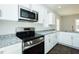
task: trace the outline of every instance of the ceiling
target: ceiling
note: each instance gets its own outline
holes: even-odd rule
[[[45,6],[49,8],[58,14],[62,16],[70,15],[79,14],[79,4],[45,4]]]

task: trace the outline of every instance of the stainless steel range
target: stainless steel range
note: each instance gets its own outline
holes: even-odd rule
[[[20,30],[22,31],[18,31],[16,32],[16,36],[20,38],[23,42],[23,54],[44,54],[44,35],[37,34],[35,33],[35,29],[33,28],[24,28],[22,29]]]

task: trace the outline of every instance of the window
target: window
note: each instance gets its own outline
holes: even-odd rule
[[[75,24],[75,30],[78,31],[79,31],[79,19],[76,19]]]
[[[58,19],[57,18],[56,23],[57,31],[61,30],[60,29],[60,20]]]

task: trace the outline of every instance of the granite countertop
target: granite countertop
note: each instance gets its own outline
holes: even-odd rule
[[[7,35],[0,35],[0,48],[6,47],[12,45],[16,44],[20,42],[22,42],[22,40],[18,38],[17,38],[15,34],[11,34]]]
[[[79,32],[75,31],[62,31],[50,30],[44,30],[42,31],[36,31],[36,33],[44,35],[50,34],[53,33],[51,34],[58,32],[63,32],[74,33],[79,33]]]
[[[51,34],[52,33],[56,33],[55,29],[54,31],[52,30],[46,30],[44,31],[37,31],[36,33],[43,35]]]

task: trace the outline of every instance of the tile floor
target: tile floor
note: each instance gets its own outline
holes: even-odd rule
[[[60,44],[57,44],[54,48],[49,51],[48,54],[79,54],[79,50],[68,47]]]

